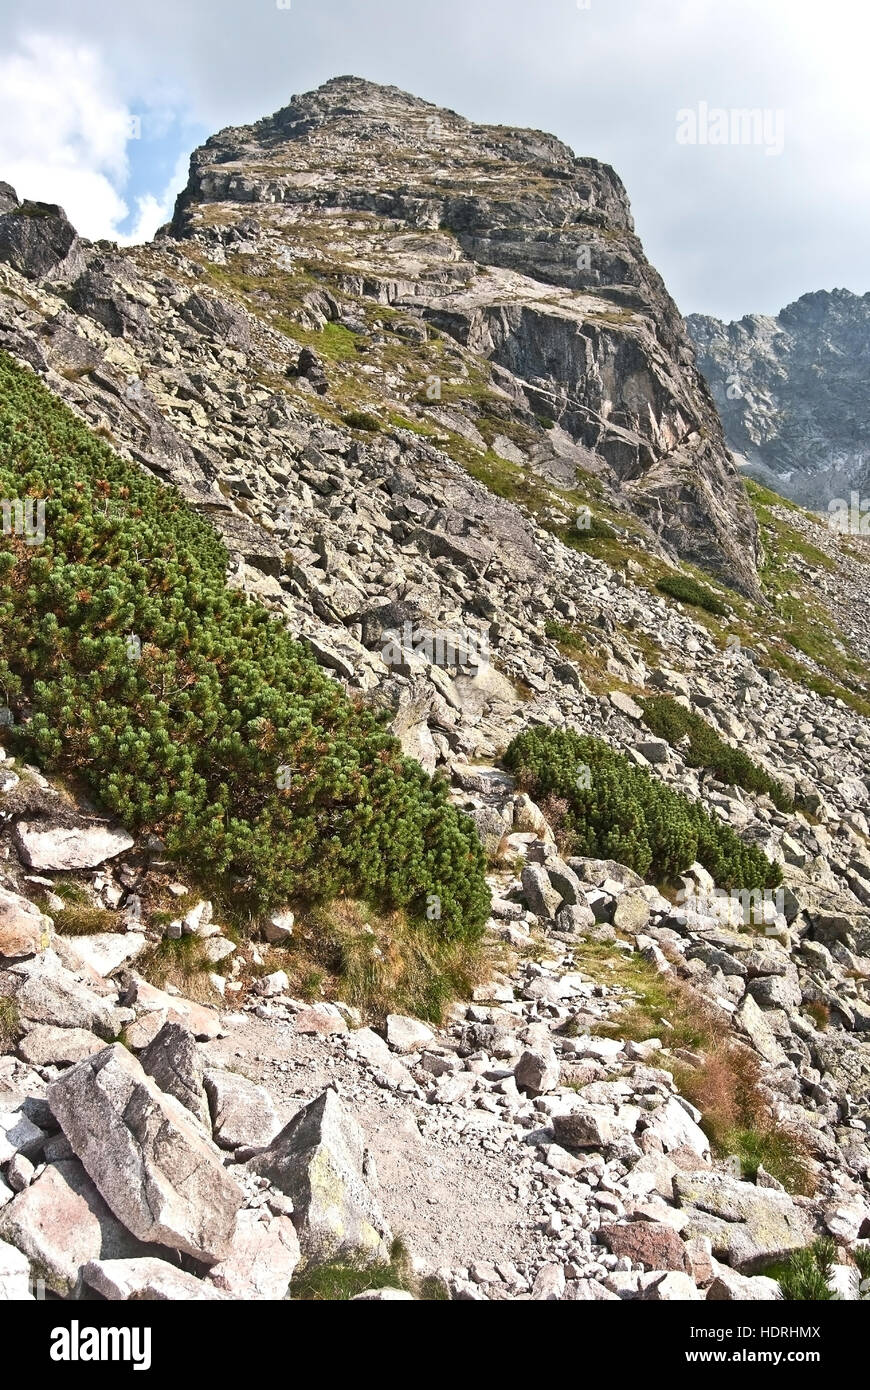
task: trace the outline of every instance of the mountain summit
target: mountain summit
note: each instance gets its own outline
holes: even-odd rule
[[[295,277],[275,311],[294,313],[287,294],[295,288],[303,313],[336,317],[329,304],[348,292],[411,317],[415,324],[405,362],[396,360],[391,380],[355,377],[407,409],[422,397],[421,416],[504,456],[528,470],[568,486],[592,474],[611,501],[641,519],[666,548],[711,570],[747,592],[757,593],[758,535],[708,391],[697,370],[680,314],[636,238],[626,192],[613,170],[542,132],[478,124],[391,87],[342,76],[252,125],[222,130],[192,155],[188,186],[178,199],[170,233],[214,251],[248,252],[255,275],[280,266]],[[436,365],[411,349],[433,332],[477,355],[481,369],[434,400]]]

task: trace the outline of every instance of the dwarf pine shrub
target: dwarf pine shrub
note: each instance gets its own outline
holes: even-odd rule
[[[641,700],[645,723],[656,736],[675,744],[686,738],[685,761],[689,766],[709,769],[718,780],[756,793],[766,793],[781,811],[793,810],[793,801],[779,784],[744,752],[727,744],[704,718],[666,694]]]
[[[668,574],[657,581],[656,587],[659,591],[684,603],[701,608],[718,617],[727,614],[727,607],[712,590],[689,576],[681,574]]]
[[[535,800],[553,798],[564,804],[560,828],[567,852],[584,856],[614,859],[661,883],[673,879],[696,861],[702,863],[720,888],[761,889],[776,886],[782,880],[779,867],[770,863],[757,847],[745,844],[730,827],[708,815],[701,805],[689,801],[598,739],[569,731],[535,728],[518,735],[507,749],[504,761]]]
[[[345,893],[412,912],[426,931],[446,941],[476,938],[489,909],[482,851],[472,823],[449,804],[446,784],[404,757],[381,716],[343,691],[263,608],[225,586],[226,552],[215,532],[172,491],[117,456],[12,358],[0,352],[0,497],[45,499],[47,536],[39,546],[5,534],[0,551],[0,698],[13,712],[19,749],[48,768],[79,777],[130,829],[153,831],[206,882],[244,896],[262,910],[296,898],[319,903]]]

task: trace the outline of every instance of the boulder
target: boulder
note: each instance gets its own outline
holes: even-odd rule
[[[763,1275],[751,1276],[743,1275],[717,1261],[713,1261],[714,1276],[707,1290],[707,1301],[774,1301],[782,1298],[780,1286],[776,1280]]]
[[[33,1027],[23,1036],[18,1046],[19,1055],[26,1061],[36,1065],[75,1065],[104,1048],[105,1042],[90,1030],[74,1027],[70,1028],[41,1024]]]
[[[556,930],[567,935],[581,935],[589,931],[595,926],[596,920],[594,912],[585,902],[581,904],[574,904],[563,907],[557,914],[556,921]]]
[[[83,247],[61,206],[38,202],[10,203],[9,193],[15,196],[9,185],[5,184],[1,187],[9,192],[0,201],[0,209],[5,209],[0,217],[0,259],[31,280],[68,279],[77,274],[84,264]]]
[[[533,1096],[541,1095],[556,1089],[560,1080],[560,1063],[552,1044],[542,1044],[525,1050],[521,1055],[514,1068],[514,1077],[518,1088]]]
[[[734,1016],[735,1023],[749,1039],[764,1060],[775,1066],[781,1065],[787,1061],[786,1055],[763,1012],[751,994],[746,994],[743,999],[739,1008]]]
[[[65,942],[67,951],[101,977],[106,978],[134,960],[145,950],[146,938],[143,933],[132,931],[127,933],[117,932],[98,933],[70,938]]]
[[[88,1261],[82,1271],[84,1282],[108,1301],[186,1301],[220,1300],[229,1296],[204,1279],[200,1279],[162,1259],[144,1256],[126,1259],[97,1259]]]
[[[546,860],[546,872],[551,886],[559,894],[565,906],[578,905],[585,907],[586,900],[584,896],[582,882],[574,870],[557,856],[553,855]]]
[[[536,917],[546,920],[554,919],[562,903],[561,895],[552,884],[546,869],[540,864],[526,864],[523,868],[521,877],[523,890],[529,908]]]
[[[587,1104],[569,1113],[555,1115],[552,1122],[557,1143],[569,1149],[600,1149],[610,1146],[629,1133],[627,1126],[620,1122],[617,1113],[607,1106]]]
[[[348,1024],[339,1009],[332,1004],[323,1002],[303,1009],[294,1018],[293,1031],[300,1034],[314,1034],[326,1036],[348,1032]]]
[[[17,958],[36,955],[45,950],[49,943],[52,921],[24,897],[0,887],[0,957]]]
[[[612,924],[617,929],[632,933],[641,932],[648,923],[651,915],[650,905],[646,898],[639,892],[629,890],[618,895],[613,911]]]
[[[31,869],[62,871],[96,868],[108,860],[132,848],[135,841],[119,827],[104,823],[97,823],[84,826],[68,827],[40,821],[31,823],[22,821],[17,823],[13,832],[13,843],[21,861]]]
[[[242,1210],[238,1214],[229,1252],[224,1259],[210,1269],[206,1277],[211,1285],[234,1298],[248,1300],[281,1300],[286,1297],[293,1273],[300,1259],[300,1246],[293,1223],[288,1216],[276,1215],[262,1210]]]
[[[208,1264],[216,1262],[225,1253],[233,1231],[235,1214],[244,1199],[241,1190],[224,1168],[218,1151],[205,1137],[181,1103],[163,1092],[124,1047],[114,1044],[72,1069],[49,1087],[49,1102],[71,1145],[112,1211],[138,1238],[182,1251]]]
[[[387,1259],[392,1237],[384,1215],[367,1185],[364,1173],[365,1143],[361,1129],[332,1090],[327,1090],[303,1108],[275,1138],[269,1148],[249,1161],[248,1168],[264,1177],[291,1198],[303,1259],[308,1263],[347,1258]]]
[[[154,1079],[162,1091],[175,1097],[199,1122],[207,1132],[211,1132],[211,1117],[204,1087],[204,1068],[201,1054],[191,1031],[177,1022],[166,1022],[138,1057],[145,1072]]]
[[[215,1142],[223,1149],[233,1149],[245,1146],[264,1149],[274,1137],[279,1127],[278,1117],[272,1099],[267,1091],[244,1076],[232,1071],[214,1069],[205,1073],[205,1088],[209,1104]]]
[[[11,1242],[30,1258],[50,1289],[63,1297],[78,1296],[81,1288],[83,1266],[90,1260],[125,1258],[142,1254],[142,1247],[114,1216],[77,1159],[68,1159],[47,1166],[41,1175],[0,1212],[0,1238]]]
[[[172,995],[152,985],[132,971],[125,978],[124,1002],[135,1010],[135,1020],[127,1031],[127,1040],[132,1048],[142,1048],[151,1042],[166,1022],[177,1023],[189,1030],[199,1040],[208,1040],[218,1037],[222,1031],[219,1017],[214,1009],[176,995]]]
[[[131,1011],[116,1006],[113,999],[97,993],[80,982],[72,972],[57,964],[53,969],[28,976],[16,993],[15,1000],[22,1022],[85,1030],[94,1033],[107,1040],[117,1037],[125,1025],[132,1017]]]
[[[390,1048],[400,1053],[410,1053],[420,1049],[433,1040],[435,1034],[428,1026],[416,1019],[400,1015],[392,1014],[387,1015],[385,1033],[387,1042]]]
[[[295,917],[293,911],[288,910],[274,914],[268,918],[263,927],[263,935],[268,942],[276,945],[285,943],[293,933]]]
[[[633,1221],[625,1224],[603,1225],[599,1230],[599,1237],[615,1255],[628,1257],[633,1264],[641,1263],[654,1270],[678,1271],[684,1273],[690,1272],[690,1266],[684,1245],[676,1231],[668,1225],[659,1222]]]
[[[709,1140],[694,1118],[690,1115],[685,1106],[675,1097],[671,1097],[654,1112],[646,1132],[657,1135],[660,1140],[665,1154],[680,1148],[690,1148],[702,1159],[709,1159],[711,1153]]]
[[[711,1241],[714,1255],[742,1273],[750,1274],[769,1261],[782,1258],[810,1243],[813,1237],[813,1225],[804,1211],[784,1192],[761,1188],[717,1171],[677,1172],[673,1180],[675,1198],[690,1217],[682,1233],[688,1238],[697,1235],[707,1235]]]
[[[704,1299],[704,1294],[696,1286],[692,1278],[686,1273],[674,1271],[651,1277],[649,1282],[645,1284],[640,1293],[641,1301],[696,1301]]]

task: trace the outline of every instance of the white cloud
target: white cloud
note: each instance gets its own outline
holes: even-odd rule
[[[158,228],[171,218],[176,195],[185,187],[187,182],[189,162],[189,155],[185,153],[178,159],[170,179],[162,195],[158,197],[150,193],[136,199],[136,218],[131,231],[123,236],[116,234],[118,240],[124,244],[137,244],[151,239]]]
[[[129,207],[119,191],[128,176],[127,143],[130,136],[130,110],[115,91],[112,79],[94,48],[39,33],[21,38],[18,51],[0,56],[0,168],[3,178],[15,187],[20,196],[62,204],[77,230],[90,238],[117,237],[116,227],[128,215]]]

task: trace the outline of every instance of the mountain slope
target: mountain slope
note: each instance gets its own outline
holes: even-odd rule
[[[870,475],[870,294],[859,296],[843,289],[806,294],[773,317],[750,315],[729,324],[698,314],[685,320],[698,352],[698,363],[709,383],[724,425],[728,444],[749,473],[759,481],[801,504],[825,510],[832,499],[849,499],[851,491],[866,489]]]
[[[178,200],[172,235],[229,256],[228,264],[255,278],[281,269],[281,284],[264,284],[262,300],[277,313],[317,324],[349,318],[361,353],[394,369],[383,381],[360,379],[353,360],[343,395],[366,404],[395,405],[423,422],[449,429],[570,489],[579,468],[600,478],[619,505],[642,517],[667,545],[747,592],[756,593],[757,532],[676,308],[636,238],[625,190],[614,172],[594,159],[579,159],[556,138],[539,132],[480,126],[400,91],[341,77],[251,127],[223,130],[193,154],[188,186]],[[396,358],[394,337],[380,348],[366,322],[366,304],[382,307],[408,349]],[[479,359],[473,372],[432,350],[433,329]],[[335,304],[345,294],[358,300],[349,316]]]

